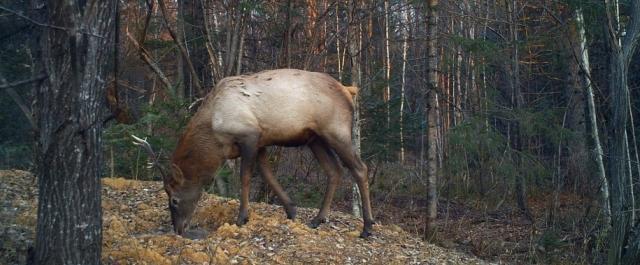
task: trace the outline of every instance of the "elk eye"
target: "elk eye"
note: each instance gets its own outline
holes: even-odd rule
[[[180,201],[176,198],[171,198],[170,203],[172,204],[170,205],[177,206],[179,202]]]

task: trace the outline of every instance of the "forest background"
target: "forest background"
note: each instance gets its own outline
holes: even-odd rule
[[[593,263],[638,257],[640,250],[640,226],[637,209],[640,174],[640,164],[636,134],[640,89],[640,57],[636,52],[640,27],[640,6],[634,0],[606,1],[475,0],[443,1],[378,0],[374,1],[292,0],[284,1],[142,0],[118,2],[113,39],[113,61],[106,62],[113,71],[107,81],[107,99],[111,114],[104,131],[104,175],[158,181],[158,174],[146,168],[147,154],[131,143],[130,134],[145,137],[166,155],[171,153],[181,132],[200,99],[224,77],[278,68],[294,68],[328,73],[345,84],[361,87],[357,102],[356,143],[368,165],[376,220],[386,223],[395,223],[423,238],[448,247],[464,249],[485,258],[542,263],[561,261]],[[35,70],[34,37],[43,27],[17,15],[38,13],[27,1],[1,1],[0,15],[0,88],[0,168],[34,168],[33,108],[33,87],[29,81],[43,79]],[[326,179],[305,148],[270,148],[270,158],[277,176],[300,206],[317,207]],[[239,192],[238,163],[229,162],[208,191],[236,198]],[[337,194],[335,209],[350,212],[356,207],[349,178],[344,178]],[[253,185],[252,200],[279,203],[257,176]]]

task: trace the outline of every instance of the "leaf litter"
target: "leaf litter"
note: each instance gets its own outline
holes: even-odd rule
[[[370,238],[364,239],[358,237],[362,227],[362,221],[350,215],[338,212],[330,212],[328,222],[315,229],[310,228],[305,224],[317,213],[317,209],[298,208],[297,220],[287,220],[281,206],[250,202],[249,222],[240,228],[234,224],[239,205],[238,201],[209,194],[204,194],[195,213],[188,233],[183,237],[173,234],[167,207],[167,198],[160,182],[130,180],[122,178],[104,178],[102,194],[103,220],[103,237],[102,260],[104,264],[354,264],[487,264],[487,262],[466,254],[424,242],[395,225],[374,225],[373,234]],[[36,221],[37,193],[35,177],[28,172],[15,170],[1,170],[0,178],[0,264],[24,264],[27,250],[34,242]]]

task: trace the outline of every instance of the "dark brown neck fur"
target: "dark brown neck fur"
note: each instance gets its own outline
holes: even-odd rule
[[[206,184],[212,182],[215,172],[222,162],[221,145],[214,139],[210,124],[197,122],[197,120],[192,120],[185,130],[177,145],[172,158],[172,163],[176,164],[182,171],[186,182],[197,184]]]

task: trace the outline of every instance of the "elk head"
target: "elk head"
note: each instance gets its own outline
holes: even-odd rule
[[[175,163],[171,164],[170,172],[168,174],[165,169],[160,163],[160,156],[154,152],[150,144],[144,139],[131,135],[133,139],[133,144],[141,147],[148,152],[150,160],[148,164],[148,168],[157,169],[162,176],[164,189],[168,196],[168,203],[173,227],[176,234],[182,235],[189,224],[202,193],[202,189],[200,185],[196,185],[186,178],[182,169]]]

